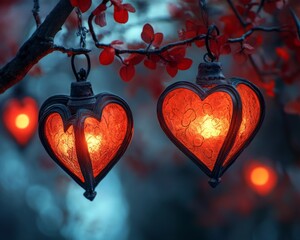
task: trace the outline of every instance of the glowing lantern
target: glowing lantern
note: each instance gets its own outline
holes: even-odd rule
[[[200,64],[198,69],[197,84],[186,82],[178,82],[168,87],[159,98],[157,110],[158,117],[161,127],[172,142],[192,160],[211,178],[209,182],[213,188],[220,182],[220,178],[223,174],[254,137],[262,123],[264,114],[264,101],[262,96],[256,86],[245,80],[237,78],[226,79],[222,73],[221,68],[221,64],[217,62],[208,62]]]
[[[76,74],[73,66],[74,72],[77,78],[77,82],[71,84],[71,96],[55,96],[48,98],[41,108],[39,119],[39,132],[40,138],[47,152],[58,165],[63,169],[81,186],[87,191],[83,195],[90,200],[93,200],[96,195],[95,188],[98,184],[123,155],[131,140],[133,131],[133,121],[131,112],[126,102],[117,96],[105,92],[94,96],[90,82],[85,82],[88,72],[82,69]],[[72,58],[72,67],[73,65],[74,58]]]
[[[270,193],[274,188],[277,182],[277,175],[275,171],[269,166],[265,165],[261,163],[252,162],[246,169],[246,174],[245,174],[248,185],[257,193],[261,195],[266,195]]]
[[[38,106],[36,102],[33,98],[29,97],[25,97],[21,99],[17,98],[10,99],[5,105],[3,112],[3,122],[6,128],[11,135],[21,147],[24,147],[32,138],[35,132],[37,127],[38,113]]]

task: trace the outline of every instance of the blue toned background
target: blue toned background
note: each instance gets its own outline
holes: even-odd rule
[[[78,185],[53,162],[43,148],[36,134],[26,148],[21,150],[7,132],[2,122],[0,128],[0,239],[45,239],[104,240],[203,239],[211,240],[220,239],[228,239],[232,240],[299,239],[300,233],[299,205],[300,201],[299,189],[300,173],[299,167],[300,131],[299,116],[284,113],[280,104],[289,97],[298,94],[294,86],[277,86],[281,94],[278,100],[265,95],[267,107],[266,117],[261,130],[251,144],[241,155],[238,160],[225,174],[220,185],[214,190],[207,183],[208,178],[168,140],[159,126],[156,114],[156,104],[159,95],[165,87],[174,82],[182,80],[194,82],[196,77],[198,64],[202,61],[203,49],[193,47],[188,50],[188,55],[194,62],[190,70],[181,72],[173,80],[163,71],[153,72],[140,65],[135,78],[130,83],[123,83],[118,74],[120,63],[116,60],[113,65],[102,67],[98,61],[99,52],[88,37],[88,48],[93,49],[91,56],[93,67],[89,77],[95,93],[110,92],[120,96],[127,101],[132,110],[134,118],[134,136],[130,146],[119,162],[98,186],[96,198],[91,202],[83,197],[84,190]],[[171,17],[168,8],[170,1],[137,1],[130,1],[137,9],[137,14],[130,14],[130,22],[125,25],[116,25],[108,14],[108,25],[104,30],[96,28],[102,41],[107,43],[116,39],[133,44],[140,41],[140,33],[144,24],[148,22],[154,26],[155,30],[163,32],[166,39],[172,40],[177,39],[177,31],[183,27],[184,23]],[[60,53],[53,53],[40,61],[38,68],[31,72],[20,85],[26,95],[35,97],[40,106],[48,97],[58,94],[69,94],[71,82],[75,80],[68,57]],[[31,15],[32,1],[15,1],[13,5],[4,1],[0,5],[1,67],[13,56],[16,50],[30,35],[35,29],[35,24]],[[268,195],[262,196],[258,194],[248,185],[245,177],[249,164],[254,161],[260,162],[273,168],[277,177],[277,185]],[[76,16],[74,25],[70,19],[55,38],[56,44],[72,47],[78,47],[79,39],[76,35]],[[230,56],[220,58],[224,66],[224,74],[229,77],[234,73],[233,68],[236,64]],[[56,1],[41,0],[41,17],[45,17]],[[15,87],[0,95],[1,106],[14,95]],[[220,3],[213,14],[219,14],[225,6]],[[237,66],[239,73],[243,75],[243,67]],[[88,18],[88,13],[83,15],[84,19]]]

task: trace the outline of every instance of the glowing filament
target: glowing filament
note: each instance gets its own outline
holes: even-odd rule
[[[17,128],[22,129],[24,129],[28,127],[30,122],[28,115],[24,114],[20,114],[16,117],[15,122],[15,124]]]
[[[102,137],[98,135],[96,136],[92,134],[88,133],[86,135],[85,133],[86,143],[87,141],[88,150],[90,153],[94,153],[99,151],[100,149],[102,138]]]
[[[251,175],[250,177],[253,184],[255,185],[262,186],[266,184],[269,180],[269,173],[267,169],[263,167],[257,167],[252,170]]]
[[[219,137],[217,136],[224,134],[222,133],[225,129],[225,124],[224,120],[214,117],[210,115],[205,115],[201,118],[197,118],[193,123],[197,125],[196,130],[197,128],[197,133],[201,135],[202,137],[206,139],[210,138]]]

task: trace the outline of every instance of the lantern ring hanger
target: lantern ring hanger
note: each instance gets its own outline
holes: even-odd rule
[[[214,25],[210,25],[207,32],[205,39],[205,44],[207,51],[208,52],[204,55],[203,60],[206,62],[214,62],[217,58],[212,52],[209,45],[209,39],[210,39],[213,32],[213,31],[217,31],[216,32],[218,36],[220,34],[219,30],[216,25],[212,24]]]
[[[72,69],[78,83],[79,82],[86,81],[87,78],[90,72],[91,64],[89,55],[86,53],[82,53],[84,54],[76,54],[72,55],[71,59],[71,63]],[[78,55],[84,55],[86,57],[87,63],[87,69],[82,68],[77,72],[75,65],[75,57]]]

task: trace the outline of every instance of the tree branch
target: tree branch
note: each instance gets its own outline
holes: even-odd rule
[[[52,47],[53,52],[54,51],[59,51],[68,55],[69,56],[80,54],[85,54],[90,52],[91,50],[84,48],[77,48],[79,49],[71,48],[66,48],[62,46],[54,45]]]
[[[113,47],[115,50],[115,55],[119,58],[121,59],[120,55],[125,54],[135,54],[146,55],[148,56],[152,54],[160,55],[165,52],[174,47],[179,46],[190,44],[196,41],[205,39],[206,38],[206,34],[201,34],[192,38],[168,44],[158,49],[149,49],[149,45],[146,49],[121,49],[115,48]],[[247,38],[253,34],[253,33],[258,31],[267,32],[275,32],[288,31],[283,28],[277,27],[264,27],[260,26],[262,27],[254,27],[245,33],[240,37],[236,38],[231,38],[226,41],[229,43],[235,43],[242,42]],[[93,25],[93,20],[95,16],[92,12],[88,19],[88,24],[91,35],[96,47],[102,49],[100,48],[112,47],[111,45],[112,44],[105,44],[98,42],[98,41]]]
[[[56,50],[53,43],[53,39],[58,31],[59,31],[69,15],[72,12],[73,8],[69,0],[60,0],[58,3],[45,19],[45,20],[40,26],[33,34],[23,45],[19,50],[16,56],[8,63],[0,69],[0,93],[2,93],[10,87],[22,80],[31,68],[42,58],[52,52]]]
[[[34,2],[33,11],[32,9],[33,16],[35,20],[37,27],[38,28],[41,24],[41,20],[39,15],[39,11],[40,7],[39,4],[39,0],[33,0]]]
[[[256,13],[259,14],[263,7],[265,2],[265,0],[261,0],[258,8]]]
[[[290,8],[290,11],[296,26],[297,30],[297,34],[299,39],[300,39],[300,21],[299,19],[292,8]]]

